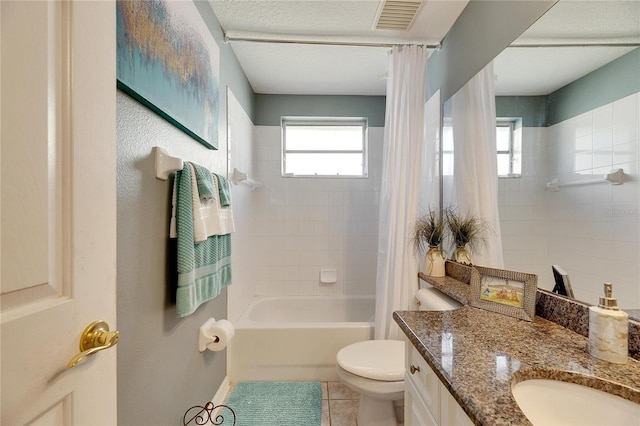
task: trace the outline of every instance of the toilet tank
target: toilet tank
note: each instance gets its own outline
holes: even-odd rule
[[[419,311],[441,311],[457,309],[463,306],[462,304],[432,286],[429,286],[418,290],[415,297],[417,306]]]

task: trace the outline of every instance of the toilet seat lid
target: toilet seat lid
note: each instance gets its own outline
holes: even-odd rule
[[[339,351],[336,358],[338,365],[343,369],[350,373],[369,379],[385,381],[399,381],[404,380],[404,342],[392,340],[371,340],[355,343],[347,346]]]

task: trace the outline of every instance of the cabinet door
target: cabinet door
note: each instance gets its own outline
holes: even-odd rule
[[[405,426],[438,426],[438,423],[434,419],[415,386],[410,378],[406,376],[405,383],[405,405],[404,422]]]
[[[471,420],[458,403],[443,385],[441,385],[441,408],[440,412],[441,416],[441,424],[449,426],[473,426],[473,422]]]
[[[440,380],[426,362],[420,353],[414,348],[412,344],[408,344],[406,348],[408,355],[406,370],[407,377],[411,379],[423,403],[427,406],[428,410],[438,424],[440,421],[440,399],[439,395],[441,384]]]

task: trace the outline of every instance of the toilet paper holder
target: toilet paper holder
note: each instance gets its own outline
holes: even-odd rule
[[[215,319],[209,318],[204,324],[199,327],[198,342],[198,348],[200,352],[204,352],[207,348],[206,346],[210,343],[214,342],[219,341],[219,336],[213,336],[209,335],[209,330],[214,323],[215,325]]]
[[[204,324],[199,327],[198,340],[198,350],[203,353],[205,350],[218,351],[224,350],[229,342],[233,337],[235,333],[233,325],[227,320],[221,320],[217,321],[213,318],[209,318]]]

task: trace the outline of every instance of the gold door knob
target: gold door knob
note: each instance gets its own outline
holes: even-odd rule
[[[71,368],[83,361],[88,357],[100,351],[116,345],[120,336],[118,331],[109,331],[109,325],[104,321],[95,321],[87,326],[81,335],[79,347],[81,352],[72,358],[68,364],[68,368]]]
[[[420,368],[421,367],[412,365],[411,364],[410,369],[411,374],[415,374],[416,372],[420,372]]]

